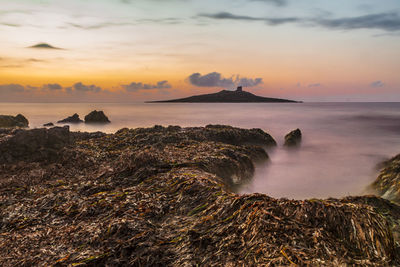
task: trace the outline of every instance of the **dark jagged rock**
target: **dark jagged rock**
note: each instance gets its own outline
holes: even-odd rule
[[[103,111],[97,111],[95,110],[89,113],[89,114],[85,116],[85,123],[110,123],[110,121],[106,115],[105,115]]]
[[[297,129],[292,131],[285,136],[285,140],[284,145],[288,147],[296,147],[300,145],[301,143],[302,138],[302,134],[300,130],[301,129]]]
[[[285,266],[290,265],[309,266],[358,265],[377,266],[398,265],[393,235],[388,221],[369,205],[359,200],[310,200],[300,201],[271,198],[262,194],[238,195],[231,191],[231,185],[248,180],[253,174],[255,161],[268,160],[268,156],[262,147],[272,145],[269,135],[260,130],[246,130],[221,125],[217,126],[182,128],[177,126],[130,129],[124,128],[114,134],[85,139],[84,135],[76,133],[76,139],[59,150],[53,161],[44,161],[0,164],[0,266],[58,265],[65,266],[255,266]]]
[[[79,123],[83,122],[80,118],[78,114],[76,112],[75,114],[57,122],[58,123]]]
[[[29,122],[28,121],[23,115],[19,114],[16,116],[4,115],[0,115],[0,128],[2,127],[7,128],[20,127],[24,128],[29,126]]]
[[[48,123],[44,124],[43,125],[43,126],[48,127],[54,126],[55,125],[51,122]]]
[[[287,99],[271,98],[258,96],[246,91],[242,91],[242,87],[238,87],[236,91],[223,90],[219,92],[210,94],[206,94],[193,96],[185,98],[171,100],[153,101],[149,101],[149,103],[157,103],[161,102],[162,103],[175,102],[198,103],[248,103],[246,102],[255,103],[259,102],[276,103],[299,103],[298,101],[288,100]]]

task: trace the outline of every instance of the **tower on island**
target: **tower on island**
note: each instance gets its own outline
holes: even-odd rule
[[[242,86],[238,86],[236,90],[236,92],[242,92],[243,91]]]

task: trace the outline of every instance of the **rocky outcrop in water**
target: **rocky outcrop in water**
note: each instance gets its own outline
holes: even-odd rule
[[[95,110],[89,113],[89,114],[85,116],[85,123],[110,123],[110,121],[106,115],[105,115],[103,111],[97,111]]]
[[[182,128],[178,126],[129,129],[122,129],[111,135],[69,133],[69,142],[60,142],[51,161],[18,155],[0,165],[0,262],[2,266],[58,265],[87,266],[203,266],[318,265],[397,265],[396,246],[388,220],[366,201],[347,199],[314,200],[298,201],[272,198],[262,194],[238,195],[232,191],[233,186],[251,180],[255,163],[269,160],[264,147],[274,147],[276,143],[271,136],[259,129],[248,130],[218,125],[204,127]],[[0,147],[17,140],[4,131]],[[21,134],[26,136],[37,135],[32,130]],[[46,139],[51,129],[41,132]],[[46,147],[47,141],[42,141],[41,147]]]
[[[55,125],[51,122],[47,123],[42,125],[46,127],[51,127]]]
[[[0,128],[10,128],[19,127],[24,128],[29,126],[29,122],[23,115],[19,114],[16,116],[4,115],[0,115]]]
[[[300,130],[301,129],[297,129],[292,131],[285,136],[285,140],[284,145],[288,147],[296,147],[300,145],[301,143],[302,138],[302,134]]]
[[[82,121],[77,113],[75,113],[75,114],[57,122],[58,123],[79,123],[83,122],[83,119]]]

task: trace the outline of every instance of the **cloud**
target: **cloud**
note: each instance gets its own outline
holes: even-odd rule
[[[56,90],[61,90],[63,87],[60,85],[56,83],[52,84],[49,84],[43,85],[43,88],[48,89],[53,91]]]
[[[309,88],[316,87],[320,87],[323,85],[319,83],[312,83],[314,84],[309,84],[308,86]]]
[[[225,20],[229,19],[230,20],[253,21],[262,21],[270,25],[279,25],[283,24],[296,22],[300,22],[302,19],[295,17],[283,17],[279,18],[259,17],[255,17],[239,15],[235,15],[231,13],[227,12],[218,12],[220,13],[210,14],[199,14],[200,17],[204,17],[214,19]]]
[[[203,75],[199,73],[194,73],[189,76],[186,80],[191,84],[200,87],[222,87],[226,88],[233,87],[240,85],[246,87],[251,87],[256,86],[262,83],[262,78],[257,78],[253,79],[249,78],[241,77],[238,74],[236,77],[224,78],[219,72],[214,72]]]
[[[73,90],[77,92],[96,92],[94,93],[101,92],[102,90],[102,88],[95,85],[85,85],[81,82],[77,82],[79,83],[76,83],[71,87],[66,88],[66,89],[68,92],[72,92]]]
[[[87,24],[77,23],[76,22],[66,24],[68,25],[75,28],[86,30],[94,30],[112,27],[131,26],[135,26],[135,25],[151,23],[158,24],[169,24],[173,25],[175,24],[179,24],[183,22],[183,19],[172,17],[169,17],[165,18],[149,18],[137,19],[132,21],[114,22],[108,21],[91,24]],[[60,28],[64,28],[66,27],[62,27]]]
[[[0,25],[11,27],[20,27],[21,25],[13,23],[1,22],[0,21]]]
[[[243,78],[237,77],[236,81],[235,82],[236,85],[246,87],[253,87],[263,83],[262,78],[248,79],[250,78]]]
[[[385,83],[379,80],[375,81],[371,83],[370,82],[370,87],[377,88],[384,87],[385,85]]]
[[[376,14],[372,14],[354,17],[343,18],[335,19],[322,19],[324,18],[315,19],[315,23],[319,25],[327,28],[338,29],[379,29],[387,31],[396,31],[400,30],[400,16],[396,13],[380,13]]]
[[[63,49],[61,48],[55,47],[46,43],[41,43],[34,45],[27,48],[42,49]]]
[[[171,85],[167,82],[169,81],[163,80],[165,81],[160,81],[156,83],[158,84],[148,84],[140,82],[132,82],[131,84],[127,85],[122,85],[122,86],[126,91],[131,92],[135,92],[141,90],[161,89],[167,89],[171,88]]]
[[[5,85],[0,85],[0,92],[23,92],[25,91],[25,87],[19,84],[3,84]]]
[[[215,72],[210,73],[205,75],[201,75],[200,73],[194,73],[188,77],[188,81],[193,85],[200,87],[233,87],[234,85],[232,78],[222,78],[221,74],[216,72]]]
[[[326,18],[321,16],[312,18],[292,17],[255,17],[243,15],[237,15],[227,12],[218,12],[220,13],[208,14],[199,14],[198,17],[205,17],[210,19],[227,20],[250,21],[260,21],[272,26],[290,23],[297,23],[303,26],[317,26],[332,29],[342,29],[346,30],[363,29],[376,29],[393,32],[394,31],[400,31],[400,18],[399,14],[394,12],[384,13],[378,13],[358,16],[337,18]]]
[[[249,0],[255,2],[255,1],[260,2],[271,3],[277,6],[285,6],[287,5],[287,1],[285,0]]]

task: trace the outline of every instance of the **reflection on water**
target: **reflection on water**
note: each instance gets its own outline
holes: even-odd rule
[[[71,125],[71,131],[102,131],[110,133],[124,127],[148,127],[157,124],[164,125],[203,126],[209,124],[226,124],[246,128],[260,128],[270,133],[277,140],[279,147],[269,152],[271,162],[262,166],[258,166],[254,180],[241,188],[241,193],[261,192],[276,197],[300,198],[323,197],[338,197],[362,193],[367,185],[376,177],[377,171],[375,167],[379,162],[400,152],[400,103],[334,103],[270,104],[266,103],[254,104],[198,104],[168,103],[146,104],[142,103],[126,104],[86,103],[39,104],[13,103],[0,103],[0,114],[15,115],[22,112],[29,120],[31,127],[41,127],[43,123],[54,122],[76,113],[83,117],[94,109],[103,110],[113,123],[101,126],[81,124]],[[298,150],[286,150],[281,146],[284,135],[295,128],[300,128],[303,133],[303,144]]]

